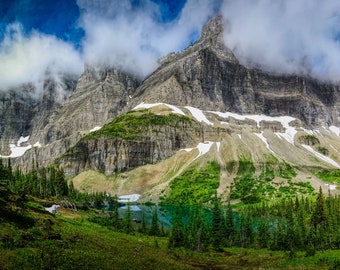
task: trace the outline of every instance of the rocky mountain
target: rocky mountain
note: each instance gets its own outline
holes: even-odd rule
[[[222,37],[223,27],[221,16],[216,16],[203,28],[202,37],[198,42],[180,53],[171,55],[162,60],[159,68],[143,82],[136,92],[136,105],[142,100],[149,102],[165,102],[180,106],[189,105],[206,110],[214,110],[234,112],[242,114],[264,114],[273,116],[288,115],[301,119],[305,123],[310,126],[334,125],[339,126],[340,122],[340,86],[327,84],[309,78],[290,75],[285,76],[265,73],[260,70],[243,66],[237,60],[230,50],[224,46]]]
[[[270,187],[283,187],[295,183],[310,183],[316,188],[321,185],[325,190],[331,187],[324,184],[318,174],[319,170],[335,170],[340,168],[340,86],[318,81],[312,78],[289,75],[270,74],[254,68],[241,65],[231,51],[224,46],[222,19],[218,14],[204,26],[200,40],[179,53],[171,54],[161,60],[157,69],[141,82],[132,75],[113,68],[97,67],[85,65],[84,72],[77,82],[68,79],[62,85],[67,94],[65,99],[56,99],[56,82],[49,81],[44,84],[44,96],[34,99],[30,93],[34,90],[27,85],[22,91],[11,91],[2,94],[1,119],[1,155],[12,157],[13,164],[27,170],[35,163],[44,166],[57,162],[80,190],[93,190],[109,192],[113,194],[141,193],[144,200],[159,198],[169,191],[170,183],[193,166],[204,167],[207,162],[216,161],[220,168],[220,180],[218,190],[220,194],[227,194],[240,177],[240,169],[245,162],[251,164],[252,177],[258,179],[270,171]],[[282,168],[293,168],[288,181]],[[331,192],[337,192],[333,184]]]

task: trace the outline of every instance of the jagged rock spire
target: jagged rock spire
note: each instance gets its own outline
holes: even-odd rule
[[[203,27],[201,33],[201,39],[211,38],[215,38],[219,36],[222,36],[223,32],[223,18],[221,14],[219,13],[218,13],[210,19]]]

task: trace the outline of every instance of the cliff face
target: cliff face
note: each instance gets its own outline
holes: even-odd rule
[[[63,166],[67,176],[73,177],[83,171],[90,170],[98,170],[104,172],[107,176],[116,173],[123,172],[148,164],[155,164],[170,157],[177,151],[189,145],[193,145],[202,135],[201,125],[187,117],[159,115],[155,115],[149,112],[146,113],[130,112],[127,120],[123,115],[122,120],[115,121],[103,127],[100,131],[94,132],[85,137],[58,159],[58,163]]]
[[[96,69],[87,65],[83,74],[79,79],[75,88],[66,100],[58,106],[50,107],[50,113],[46,116],[44,106],[49,107],[49,100],[43,100],[42,104],[36,109],[40,116],[39,122],[36,117],[31,121],[36,124],[30,130],[30,138],[29,140],[31,144],[39,142],[42,147],[33,149],[35,151],[27,151],[24,156],[15,160],[15,164],[23,168],[30,168],[33,160],[40,166],[46,166],[54,162],[55,158],[64,153],[78,141],[81,137],[90,132],[93,128],[102,126],[120,113],[124,112],[131,96],[139,84],[138,80],[131,76],[123,73],[115,69]]]
[[[66,97],[67,97],[74,88],[76,83],[76,78],[65,76],[62,80],[58,82],[52,79],[46,79],[43,84],[42,89],[36,89],[35,86],[28,84],[6,91],[0,92],[0,135],[1,139],[0,152],[3,155],[10,155],[9,143],[16,143],[20,136],[30,136],[35,131],[40,132],[46,124],[53,111],[58,110]]]
[[[319,82],[310,78],[289,75],[285,76],[265,73],[260,70],[250,68],[240,65],[230,50],[224,47],[222,40],[222,19],[217,16],[204,27],[201,40],[181,53],[169,56],[162,61],[160,67],[149,77],[143,83],[137,90],[136,95],[137,102],[143,101],[152,103],[165,101],[169,103],[181,106],[188,104],[206,110],[228,111],[246,114],[263,114],[275,116],[282,115],[290,115],[300,119],[310,126],[335,125],[340,125],[340,87],[333,85]]]

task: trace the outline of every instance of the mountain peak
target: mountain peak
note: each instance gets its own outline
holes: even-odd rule
[[[201,33],[201,39],[211,38],[215,38],[221,36],[222,36],[223,28],[223,18],[221,14],[219,13],[218,13],[212,17],[203,27]]]

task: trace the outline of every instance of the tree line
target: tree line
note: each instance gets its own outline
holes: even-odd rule
[[[297,198],[244,206],[236,211],[231,207],[230,202],[225,208],[220,204],[219,200],[215,197],[207,217],[202,208],[193,207],[184,214],[183,211],[175,216],[169,242],[169,247],[183,247],[195,250],[208,250],[210,247],[216,250],[220,250],[224,247],[265,248],[273,250],[283,250],[288,251],[291,256],[295,255],[297,251],[305,251],[307,256],[313,255],[317,250],[334,249],[340,249],[340,196],[325,196],[320,189],[316,200],[312,200],[308,198]]]
[[[47,167],[43,167],[39,168],[32,163],[32,169],[27,173],[22,173],[20,169],[18,168],[13,171],[12,168],[10,159],[8,159],[8,163],[4,164],[3,160],[0,158],[0,182],[4,185],[12,192],[17,194],[21,196],[29,195],[34,196],[41,198],[46,198],[67,196],[69,193],[67,182],[65,178],[64,171],[56,165],[52,165]]]
[[[41,198],[49,198],[53,197],[66,198],[74,202],[86,204],[90,207],[100,208],[104,205],[111,205],[111,210],[104,216],[92,218],[92,221],[108,226],[115,230],[127,233],[133,233],[137,230],[142,233],[160,236],[168,235],[170,248],[182,247],[190,250],[205,251],[210,249],[221,250],[225,247],[266,248],[273,250],[287,250],[292,257],[298,251],[305,251],[308,256],[313,255],[317,250],[334,249],[340,249],[340,196],[325,196],[320,189],[316,199],[299,197],[247,205],[233,209],[232,204],[222,205],[216,193],[208,205],[174,206],[171,215],[172,228],[169,235],[165,233],[161,223],[159,223],[157,209],[153,214],[151,224],[146,225],[144,213],[141,220],[137,220],[138,225],[133,223],[130,206],[128,204],[124,219],[120,217],[118,213],[119,204],[117,198],[103,193],[89,194],[84,194],[75,190],[72,184],[68,185],[62,169],[55,165],[44,168],[38,168],[32,165],[31,172],[24,174],[18,169],[12,171],[10,159],[6,165],[0,158],[0,186],[5,186],[11,191],[21,196],[31,195]]]

